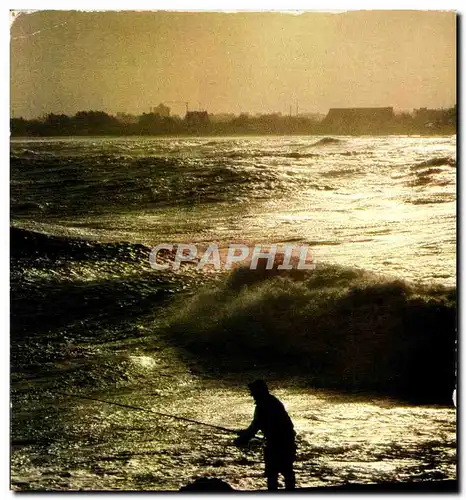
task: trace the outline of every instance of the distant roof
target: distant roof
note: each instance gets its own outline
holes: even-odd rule
[[[357,108],[331,108],[322,123],[325,127],[330,127],[336,130],[345,131],[370,131],[380,127],[392,121],[394,117],[393,107],[361,107]]]
[[[391,117],[394,115],[393,111],[393,107],[362,107],[360,108],[331,108],[328,113],[326,117],[326,121],[331,120],[338,118],[349,118],[353,119],[357,118],[361,119],[362,118],[367,119],[382,118],[386,119]]]

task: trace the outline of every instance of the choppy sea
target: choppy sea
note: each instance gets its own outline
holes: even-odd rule
[[[254,406],[244,385],[254,377],[264,377],[291,414],[298,436],[297,485],[305,486],[392,481],[424,481],[456,478],[456,413],[449,397],[436,397],[454,391],[450,362],[454,357],[456,286],[456,137],[309,137],[193,138],[73,138],[17,139],[11,140],[11,400],[12,404],[11,459],[12,487],[16,490],[175,490],[198,476],[220,477],[237,489],[264,489],[259,441],[246,449],[235,448],[231,434],[203,426],[65,395],[82,395],[150,409],[234,429],[248,426]],[[155,244],[180,242],[225,247],[230,243],[308,245],[318,269],[298,276],[276,275],[251,279],[234,272],[199,272],[188,266],[178,271],[155,272],[149,265],[148,253]]]

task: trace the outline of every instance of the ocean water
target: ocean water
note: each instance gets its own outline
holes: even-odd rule
[[[294,241],[312,245],[316,260],[354,266],[400,277],[428,282],[432,280],[451,285],[455,284],[456,208],[456,141],[454,137],[375,137],[210,139],[92,139],[13,141],[11,147],[11,184],[12,220],[24,227],[60,235],[97,238],[101,241],[127,241],[154,245],[162,241],[217,242],[221,244],[240,241],[259,243]]]
[[[453,406],[437,398],[443,383],[447,394],[452,393],[451,364],[454,340],[456,264],[456,137],[387,137],[125,138],[16,139],[11,141],[11,201],[12,249],[11,269],[12,487],[17,490],[67,489],[173,490],[200,476],[221,477],[240,489],[265,488],[259,443],[243,451],[233,446],[231,433],[65,395],[77,394],[138,406],[235,429],[249,425],[253,407],[244,385],[252,378],[263,375],[288,408],[298,433],[297,484],[302,486],[391,481],[421,481],[456,478],[456,415]],[[179,272],[156,272],[149,267],[149,247],[165,242],[227,245],[231,243],[265,244],[293,242],[308,245],[319,270],[302,275],[248,278],[235,274],[197,272],[188,266]],[[423,394],[423,405],[391,393],[390,387],[406,388],[409,377],[409,395]],[[416,358],[415,370],[405,368]],[[430,390],[435,397],[425,403]]]

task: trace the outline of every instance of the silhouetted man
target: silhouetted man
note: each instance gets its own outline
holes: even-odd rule
[[[296,457],[295,433],[292,422],[282,403],[270,393],[265,382],[260,379],[248,385],[256,406],[253,420],[250,426],[245,430],[240,431],[235,443],[239,445],[246,444],[260,429],[266,438],[266,444],[264,449],[265,469],[268,490],[278,490],[278,477],[279,473],[283,474],[285,481],[285,487],[289,490],[295,488],[295,475],[293,469],[293,463]]]

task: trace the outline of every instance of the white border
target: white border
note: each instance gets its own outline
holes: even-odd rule
[[[307,0],[291,0],[287,2],[282,0],[225,0],[216,1],[210,0],[202,0],[195,2],[188,0],[136,0],[129,2],[102,0],[83,0],[64,4],[56,0],[17,0],[11,9],[20,10],[47,10],[51,9],[58,10],[186,10],[190,11],[209,10],[248,11],[254,10],[299,11],[325,11],[368,10],[458,10],[462,5],[459,0],[446,0],[442,2],[431,0],[420,1],[386,0],[373,1],[363,0],[350,1],[346,0],[329,0],[325,2],[312,3]]]

